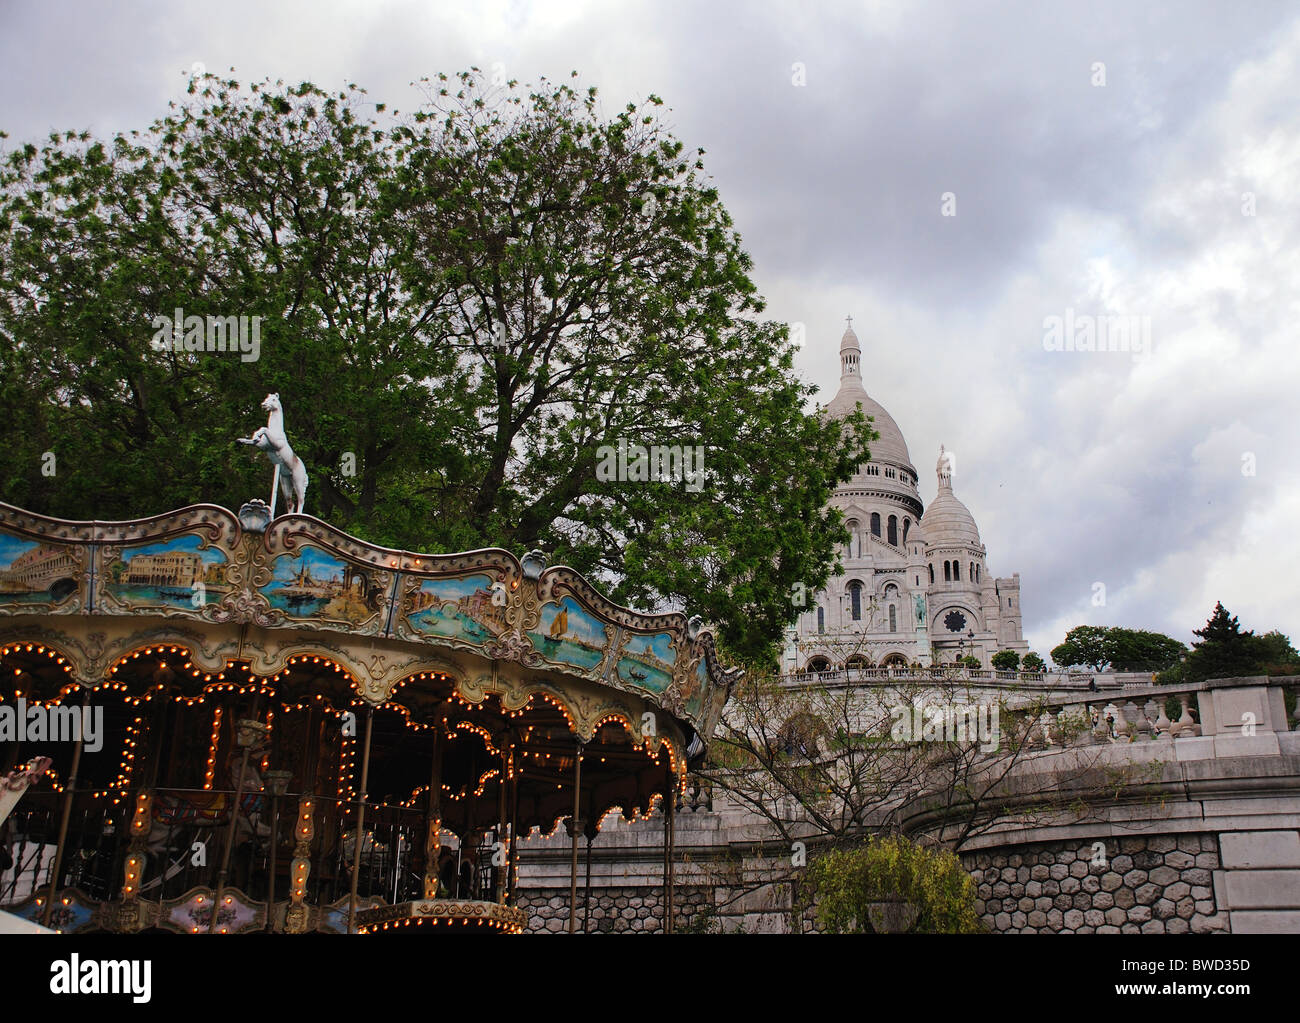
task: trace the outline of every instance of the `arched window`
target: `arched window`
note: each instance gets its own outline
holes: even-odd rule
[[[910,519],[905,517],[903,520],[903,532],[902,536],[904,545],[907,542],[910,524]]]
[[[888,609],[889,619],[889,632],[897,632],[896,606],[891,604]]]
[[[871,518],[871,531],[874,536],[879,537],[881,536],[881,519],[879,513],[872,513]]]
[[[944,560],[944,577],[946,582],[950,582],[952,580],[951,567],[951,562],[948,560]]]
[[[894,515],[890,515],[887,524],[887,542],[894,546],[898,546],[898,518]]]
[[[968,581],[976,581],[976,571],[974,562],[970,562],[969,566]]]
[[[975,566],[975,580],[977,583],[980,582],[981,576],[980,567],[977,563]]]
[[[960,581],[959,562],[954,560],[952,564],[953,576],[954,581]]]
[[[851,603],[851,618],[856,621],[861,620],[862,600],[862,583],[855,581],[849,584],[849,592]]]
[[[929,581],[930,585],[933,585],[935,581],[935,571],[932,563],[928,565],[929,571]]]
[[[825,620],[824,609],[822,606],[818,606],[816,615],[817,625],[817,630],[819,634],[824,633],[825,629]]]

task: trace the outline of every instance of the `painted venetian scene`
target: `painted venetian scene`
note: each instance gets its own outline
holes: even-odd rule
[[[41,543],[27,540],[0,532],[0,603],[34,604],[60,604],[77,590],[78,566],[72,550],[61,545]]]
[[[274,560],[272,581],[260,590],[272,606],[295,618],[341,620],[356,625],[379,613],[383,598],[382,588],[367,569],[343,562],[315,547],[305,546],[295,554],[282,554]]]
[[[632,635],[627,641],[618,662],[617,674],[621,681],[658,693],[666,689],[671,682],[675,656],[671,648],[671,636],[665,632],[651,635]]]
[[[504,605],[499,596],[495,602],[491,579],[482,573],[465,577],[424,580],[409,599],[408,623],[415,631],[427,635],[460,640],[475,644],[483,644],[505,632]]]
[[[220,600],[231,588],[226,579],[227,561],[225,553],[218,548],[204,547],[202,537],[187,535],[163,542],[124,548],[120,558],[108,567],[105,588],[119,602],[132,605],[164,605],[196,608]]]
[[[543,607],[537,631],[528,634],[535,648],[549,661],[573,665],[588,670],[598,667],[603,659],[609,638],[604,624],[586,612],[570,597],[566,597],[558,604],[548,604]]]

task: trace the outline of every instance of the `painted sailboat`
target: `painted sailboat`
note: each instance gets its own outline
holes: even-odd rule
[[[567,608],[562,607],[549,628],[548,635],[544,640],[544,644],[548,647],[557,647],[563,640],[568,630],[568,615]]]

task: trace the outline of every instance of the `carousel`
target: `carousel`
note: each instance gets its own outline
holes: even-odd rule
[[[578,836],[612,811],[631,821],[660,809],[664,820],[665,888],[671,894],[673,809],[740,673],[720,666],[710,632],[682,614],[642,614],[609,602],[580,575],[533,552],[520,559],[501,549],[431,556],[381,548],[350,536],[300,511],[305,483],[285,490],[297,510],[279,517],[261,500],[233,512],[208,504],[125,522],[62,522],[0,503],[0,776],[11,795],[0,807],[0,910],[61,932],[518,933],[528,921],[516,898],[521,839],[566,828],[572,843],[570,927],[577,906]]]

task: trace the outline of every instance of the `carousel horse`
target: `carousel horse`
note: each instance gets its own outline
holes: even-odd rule
[[[300,457],[295,454],[288,442],[284,427],[283,410],[277,393],[271,393],[264,399],[261,408],[269,413],[267,426],[260,428],[249,438],[238,438],[240,443],[250,444],[265,452],[273,465],[280,469],[278,476],[281,492],[285,499],[286,509],[296,514],[303,512],[308,480],[305,465]]]
[[[153,801],[151,826],[146,842],[147,853],[161,861],[162,869],[154,878],[141,886],[142,893],[163,884],[186,869],[194,853],[196,844],[204,846],[205,866],[210,867],[214,864],[224,838],[224,829],[229,826],[232,801],[231,792],[178,793],[158,792]],[[260,775],[254,765],[250,764],[241,790],[235,828],[235,847],[251,842],[259,845],[270,837],[270,826],[263,820],[266,810]],[[173,852],[180,852],[172,861]]]

